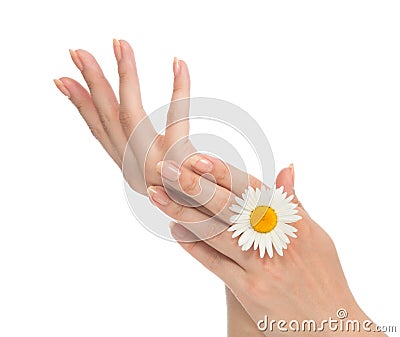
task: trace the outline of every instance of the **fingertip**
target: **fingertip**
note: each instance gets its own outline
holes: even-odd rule
[[[113,41],[113,48],[115,57],[118,63],[120,61],[122,56],[121,49],[121,45],[119,40],[114,38]]]
[[[62,81],[61,79],[53,79],[54,83],[56,86],[60,91],[62,93],[69,98],[71,97],[71,93]]]
[[[187,240],[191,232],[189,231],[183,226],[175,222],[171,222],[169,225],[170,231],[171,234],[174,239],[179,242]]]
[[[120,39],[119,41],[118,39],[121,49],[123,55],[125,53],[123,52],[128,52],[129,55],[130,53],[133,58],[134,56],[134,51],[132,47],[129,42],[125,41],[127,40]]]
[[[83,70],[83,65],[80,57],[78,53],[81,50],[77,50],[69,49],[69,52],[72,60],[76,67],[81,71]]]
[[[174,57],[173,64],[173,69],[174,75],[175,77],[179,76],[181,67],[180,62],[180,60],[176,57]]]
[[[190,85],[190,77],[189,70],[188,66],[186,62],[182,60],[179,60],[179,62],[181,70],[181,75],[185,77],[185,79],[189,82],[188,85]]]
[[[207,173],[211,172],[214,168],[214,164],[202,155],[194,155],[189,160],[192,167],[193,168],[202,173]]]
[[[282,187],[283,187],[285,192],[289,194],[293,194],[294,192],[294,185],[292,171],[291,167],[289,165],[289,167],[282,169],[278,175],[276,180],[276,184],[277,188]]]
[[[290,171],[292,180],[293,187],[294,186],[295,174],[294,168],[294,164],[292,162],[289,166]]]

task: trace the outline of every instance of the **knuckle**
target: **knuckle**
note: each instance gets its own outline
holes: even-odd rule
[[[226,215],[229,214],[228,210],[229,200],[230,200],[229,196],[220,196],[216,194],[215,196],[209,201],[215,205],[215,211],[219,213],[222,213],[222,215]]]
[[[215,170],[214,175],[215,179],[218,181],[220,181],[230,177],[230,172],[227,166],[223,163],[222,164],[218,170]]]
[[[86,79],[86,83],[90,92],[92,92],[94,90],[95,86],[95,81],[94,81],[91,79]]]
[[[76,102],[73,102],[75,106],[81,115],[85,114],[84,113],[85,108],[83,103],[79,101],[74,101]]]
[[[119,120],[123,128],[128,129],[133,125],[133,116],[130,114],[126,112],[123,112],[119,114]]]
[[[183,221],[184,219],[185,213],[185,209],[183,205],[177,204],[174,203],[173,209],[171,211],[171,216],[177,221]]]
[[[106,81],[106,79],[103,73],[101,71],[100,73],[92,74],[87,74],[87,76],[85,76],[85,80],[89,90],[92,92],[95,88],[98,83],[104,81]]]
[[[94,137],[95,138],[100,141],[102,138],[102,130],[99,126],[89,125],[88,126],[89,128],[91,133]]]
[[[119,63],[118,72],[119,76],[121,80],[126,80],[130,78],[131,73],[131,69],[127,63],[125,62],[121,62]]]
[[[109,130],[109,126],[111,122],[111,117],[107,114],[102,113],[98,115],[100,116],[99,117],[102,124],[105,130],[107,131]]]
[[[261,188],[262,184],[258,179],[251,175],[248,175],[249,185],[253,187],[254,188]]]
[[[206,241],[211,243],[215,237],[220,231],[219,225],[218,227],[216,223],[211,217],[211,219],[206,222],[207,223],[202,224],[202,235],[201,239],[206,240]]]
[[[119,106],[117,105],[118,106],[113,106],[108,109],[104,109],[107,110],[102,112],[103,113],[99,113],[99,115],[101,122],[106,130],[110,129],[109,128],[108,126],[118,120],[119,110]]]
[[[200,185],[199,186],[199,181],[197,176],[193,174],[186,174],[182,173],[179,179],[179,182],[181,187],[184,192],[190,195],[194,195],[198,193]]]
[[[128,70],[124,68],[123,68],[119,70],[119,77],[121,81],[128,81],[130,78],[130,74]]]

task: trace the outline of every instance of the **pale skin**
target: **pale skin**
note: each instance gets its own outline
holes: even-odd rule
[[[190,197],[196,194],[197,182],[206,188],[217,188],[214,197],[199,209],[183,207],[171,200],[165,192],[163,183],[177,189],[173,182],[162,178],[171,162],[161,163],[171,145],[189,133],[189,121],[181,121],[172,125],[178,118],[179,112],[169,111],[165,136],[159,135],[147,121],[141,98],[139,82],[133,50],[125,40],[114,40],[113,46],[118,68],[120,83],[118,100],[94,57],[84,50],[70,51],[73,62],[81,72],[88,87],[89,91],[73,79],[65,77],[55,80],[56,87],[76,106],[95,137],[118,166],[122,169],[124,150],[130,151],[130,170],[124,170],[125,178],[136,192],[149,195],[153,204],[180,223],[172,225],[171,232],[186,251],[225,282],[228,314],[228,337],[263,336],[255,324],[267,314],[271,317],[288,320],[310,318],[322,320],[335,315],[337,308],[346,308],[351,319],[368,320],[354,299],[345,279],[333,242],[323,229],[315,223],[299,203],[298,209],[303,219],[294,225],[299,229],[298,238],[291,243],[283,256],[261,259],[255,251],[242,252],[235,239],[226,231],[208,240],[189,242],[193,236],[204,237],[205,233],[190,232],[184,222],[208,221],[213,226],[227,227],[229,211],[218,222],[210,216],[220,211],[220,205],[231,200],[233,195],[240,195],[246,182],[256,188],[262,185],[258,180],[209,156],[195,155],[181,165],[177,178],[181,185],[179,190]],[[173,68],[174,76],[173,91],[171,101],[179,100],[190,96],[190,78],[186,63],[174,58]],[[294,194],[294,168],[290,166],[280,172],[275,183],[283,187],[288,194]],[[126,147],[129,137],[138,124],[144,125],[145,132],[138,135],[141,146]],[[184,153],[188,154],[197,152],[188,140],[184,145]],[[215,183],[200,177],[200,173],[209,173],[215,177]],[[144,162],[145,143],[150,150]],[[368,333],[374,336],[386,336],[382,333]],[[235,178],[235,185],[231,185],[231,173]],[[329,336],[331,332],[325,331],[319,335]],[[151,138],[157,139],[150,149]],[[279,331],[268,334],[272,336],[279,335]]]

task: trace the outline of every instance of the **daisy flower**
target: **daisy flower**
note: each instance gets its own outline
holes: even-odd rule
[[[242,195],[242,198],[235,197],[237,204],[233,204],[229,209],[238,214],[230,218],[232,225],[227,230],[234,232],[232,236],[234,238],[240,236],[238,244],[241,246],[243,251],[248,251],[254,244],[254,250],[259,249],[260,257],[264,258],[266,251],[271,259],[274,253],[273,248],[282,257],[283,251],[290,242],[288,236],[296,238],[297,229],[289,224],[296,222],[301,219],[296,209],[297,205],[291,202],[295,196],[292,195],[287,197],[287,193],[283,191],[283,187],[276,189],[267,189],[263,185],[261,189],[254,189],[249,186]]]

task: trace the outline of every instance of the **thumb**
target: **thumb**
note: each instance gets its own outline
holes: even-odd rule
[[[304,208],[301,203],[298,199],[295,193],[294,186],[294,177],[295,179],[294,167],[292,163],[289,167],[282,169],[278,175],[276,181],[276,187],[278,188],[282,186],[283,186],[285,193],[286,191],[288,195],[294,195],[292,202],[298,204],[299,207],[304,209]]]

